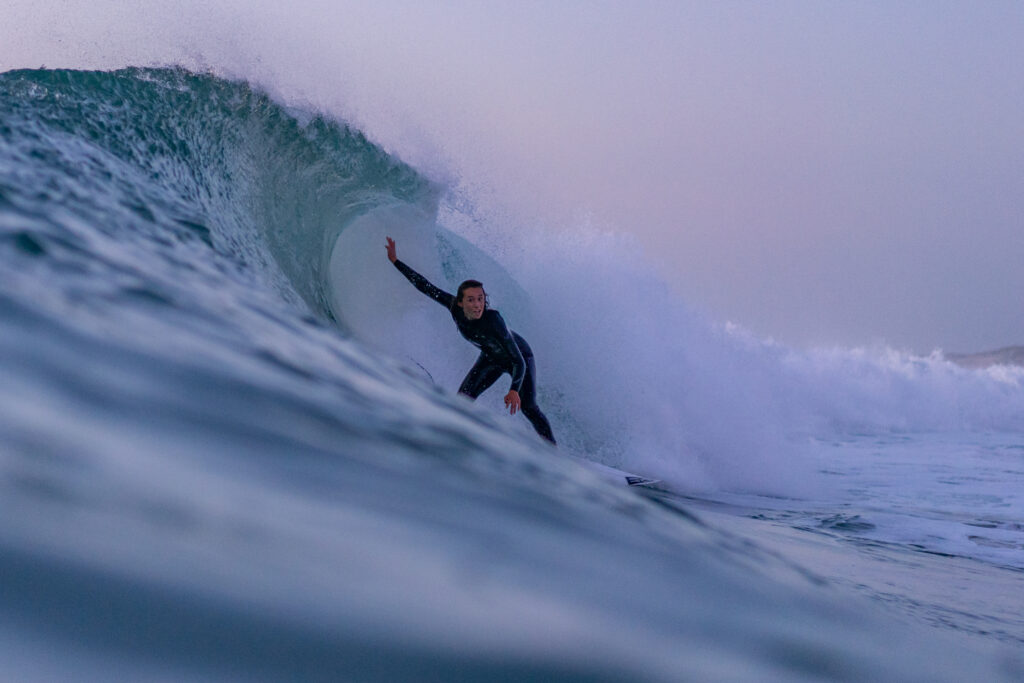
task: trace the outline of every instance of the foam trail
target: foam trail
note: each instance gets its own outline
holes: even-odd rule
[[[479,231],[485,245],[506,257],[511,271],[528,292],[531,305],[515,321],[537,351],[541,402],[549,404],[562,444],[604,462],[668,478],[684,486],[799,494],[821,487],[811,441],[865,431],[1020,430],[1024,425],[1024,370],[1003,367],[971,372],[942,359],[941,354],[919,357],[889,349],[796,349],[754,337],[736,325],[719,324],[689,308],[659,279],[646,256],[626,238],[584,230],[551,230],[541,239],[523,227],[503,225],[505,235],[495,238],[493,227]]]

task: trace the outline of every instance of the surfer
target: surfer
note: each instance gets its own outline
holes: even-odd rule
[[[555,443],[550,424],[536,403],[535,394],[535,365],[531,348],[521,336],[509,330],[499,312],[489,307],[483,284],[475,280],[467,280],[460,285],[455,296],[438,288],[397,258],[395,241],[387,237],[386,248],[388,258],[403,275],[419,290],[448,309],[462,336],[482,351],[460,386],[459,393],[475,399],[507,371],[512,377],[511,387],[504,398],[505,405],[513,416],[520,408],[539,435],[550,442]]]

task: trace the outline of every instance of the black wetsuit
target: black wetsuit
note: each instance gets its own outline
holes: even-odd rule
[[[534,383],[535,367],[531,348],[521,336],[509,330],[498,311],[487,308],[479,320],[470,320],[455,303],[455,297],[435,286],[400,260],[395,260],[394,265],[416,288],[448,309],[462,336],[480,349],[480,355],[460,386],[459,393],[475,399],[507,371],[513,377],[510,389],[518,392],[522,411],[540,436],[554,443],[550,424],[536,403],[536,391]]]

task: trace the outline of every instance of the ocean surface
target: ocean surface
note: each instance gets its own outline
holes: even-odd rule
[[[1024,681],[1024,369],[1008,366],[973,369],[884,349],[791,349],[708,320],[665,292],[646,265],[600,237],[497,250],[477,218],[445,189],[341,121],[282,105],[248,84],[170,68],[94,72],[31,70],[0,73],[0,677],[6,681]],[[561,445],[555,450],[539,440],[522,417],[503,413],[501,383],[473,404],[453,393],[474,356],[441,309],[413,289],[384,258],[384,235],[396,237],[400,257],[444,288],[475,276],[537,354],[539,397]],[[588,461],[659,479],[655,487],[626,487]]]

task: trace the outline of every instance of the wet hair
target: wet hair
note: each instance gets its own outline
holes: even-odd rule
[[[464,291],[470,288],[479,288],[483,289],[483,284],[479,281],[470,279],[463,282],[459,285],[453,307],[458,305],[463,299]],[[489,307],[489,300],[485,291],[484,290],[485,302],[485,309]]]

